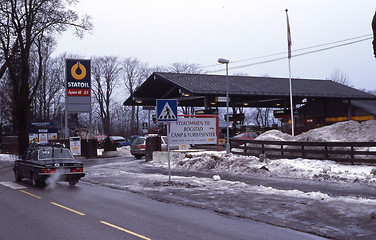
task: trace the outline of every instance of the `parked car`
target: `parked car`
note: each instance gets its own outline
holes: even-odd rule
[[[16,182],[22,181],[22,178],[27,178],[32,180],[32,184],[35,186],[45,185],[47,178],[57,176],[59,181],[63,181],[68,182],[70,186],[76,185],[81,178],[85,176],[83,165],[84,164],[76,160],[75,160],[70,150],[60,145],[53,145],[31,144],[26,151],[20,160],[15,161],[13,169],[15,176]]]
[[[259,134],[256,132],[242,132],[232,138],[241,139],[252,140],[256,138]]]
[[[237,140],[239,139],[246,140],[252,140],[256,138],[259,134],[256,132],[242,132],[232,138]],[[233,146],[235,147],[243,144],[245,143],[239,142],[233,142],[232,145]]]
[[[116,145],[116,147],[126,146],[125,145],[126,141],[124,137],[120,136],[110,136],[110,141],[111,139],[112,143]]]
[[[125,145],[123,146],[131,146],[135,139],[136,141],[137,137],[140,137],[137,135],[133,135],[131,136],[125,140]]]
[[[109,136],[110,139],[113,145],[114,143],[116,147],[126,146],[126,141],[124,137],[120,136]],[[104,139],[99,143],[98,148],[103,148],[104,144]]]
[[[100,142],[101,142],[107,137],[102,135],[100,136],[94,136],[93,138],[97,140],[97,143],[99,147]]]
[[[151,136],[156,136],[153,134],[145,136],[138,136],[134,141],[131,146],[130,152],[136,159],[140,159],[144,156],[146,155],[146,139]],[[167,136],[161,136],[161,150],[163,151],[167,151]],[[170,150],[174,150],[179,149],[179,146],[177,145],[172,145],[174,146],[170,146]]]
[[[130,153],[137,159],[141,159],[144,155],[145,157],[146,149],[146,137],[144,136],[138,136],[133,142],[131,146]]]

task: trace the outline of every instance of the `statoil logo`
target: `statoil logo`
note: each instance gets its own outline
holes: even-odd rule
[[[86,74],[86,70],[85,66],[80,63],[80,61],[76,61],[78,62],[72,66],[71,71],[71,75],[74,79],[79,80],[83,80],[81,79],[85,78]],[[80,70],[78,74],[77,72],[78,68]]]

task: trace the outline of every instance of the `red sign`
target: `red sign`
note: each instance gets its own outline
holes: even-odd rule
[[[90,96],[90,89],[67,89],[67,96]]]

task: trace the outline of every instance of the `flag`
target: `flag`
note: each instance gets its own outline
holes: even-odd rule
[[[288,48],[288,58],[291,59],[291,45],[292,47],[291,34],[289,21],[288,14],[288,9],[284,10],[286,11],[287,27],[287,32]]]

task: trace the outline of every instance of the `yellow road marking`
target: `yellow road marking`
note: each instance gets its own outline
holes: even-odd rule
[[[104,221],[100,221],[101,223],[114,228],[125,232],[133,235],[146,240],[150,240],[152,239],[141,235],[128,230],[117,226],[106,222]]]
[[[40,199],[42,198],[38,196],[30,193],[26,191],[22,190],[19,190],[22,192],[27,194],[36,198]]]
[[[86,215],[85,214],[74,210],[69,208],[53,202],[49,202],[54,205],[62,208],[77,214],[82,216]]]

